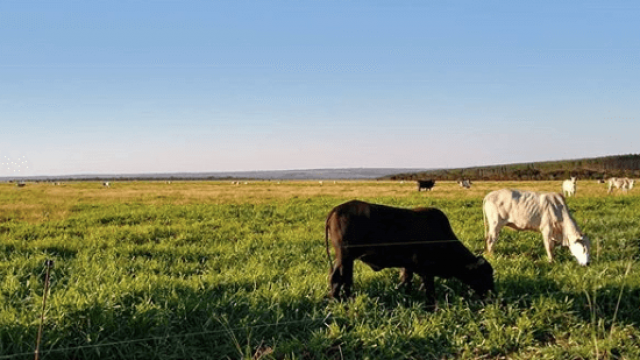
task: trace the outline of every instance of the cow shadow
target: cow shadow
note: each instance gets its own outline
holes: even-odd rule
[[[362,334],[357,330],[363,319],[356,315],[332,314],[334,303],[325,296],[311,296],[303,291],[285,291],[292,284],[271,284],[267,281],[260,282],[227,280],[216,284],[198,284],[197,277],[192,277],[191,281],[153,281],[143,286],[131,286],[113,292],[96,295],[75,305],[58,309],[53,304],[48,311],[48,322],[41,347],[41,356],[49,358],[148,358],[152,352],[154,358],[260,358],[261,354],[269,354],[265,358],[284,358],[293,354],[302,358],[339,358],[343,355],[354,358],[360,353],[368,351],[361,339]],[[455,351],[445,333],[409,338],[406,345],[414,353],[420,353],[427,349],[432,358],[451,356]],[[3,347],[4,354],[32,353],[38,324],[13,324],[9,330],[18,341]],[[423,300],[417,291],[404,296],[417,302]],[[349,299],[338,307],[351,307]]]
[[[390,311],[399,306],[410,308],[415,307],[422,308],[428,312],[434,311],[426,305],[426,292],[421,280],[417,275],[413,277],[411,290],[399,285],[401,281],[399,269],[386,269],[384,276],[362,281],[356,281],[353,291],[357,295],[364,295],[384,305]],[[435,277],[435,285],[436,301],[439,307],[446,307],[451,303],[460,299],[466,301],[471,307],[483,306],[484,302],[465,284],[458,280],[453,278],[447,279]]]
[[[535,302],[546,300],[559,304],[569,303],[572,315],[577,317],[579,321],[589,323],[599,320],[603,320],[606,327],[613,325],[624,325],[637,326],[640,322],[640,311],[637,306],[640,301],[640,287],[633,285],[605,285],[589,291],[570,290],[560,287],[554,279],[544,276],[532,278],[528,277],[513,276],[500,278],[497,284],[498,295],[495,300],[502,307],[510,307],[524,310],[530,310]]]
[[[121,291],[92,297],[91,301],[82,301],[75,306],[58,309],[53,304],[48,311],[49,322],[41,346],[41,356],[51,358],[106,358],[138,357],[147,358],[150,352],[159,357],[182,358],[250,358],[258,354],[271,352],[273,346],[287,343],[303,347],[311,343],[316,344],[315,349],[308,349],[309,354],[321,348],[328,356],[333,350],[332,343],[323,332],[333,320],[326,313],[327,300],[323,298],[289,294],[276,297],[267,284],[263,283],[230,281],[213,285],[196,285],[170,281],[166,282],[152,282],[145,286],[130,287]],[[7,344],[2,343],[4,354],[15,354],[32,352],[37,332],[37,323],[29,324],[15,324],[9,329],[17,341]]]
[[[533,277],[514,275],[496,277],[496,292],[487,299],[481,299],[466,285],[455,279],[443,279],[436,277],[435,285],[436,299],[439,308],[447,307],[452,303],[462,301],[472,310],[479,310],[489,304],[495,304],[502,309],[513,308],[525,311],[531,309],[534,303],[547,300],[557,304],[570,302],[570,311],[577,317],[577,321],[590,323],[595,319],[603,319],[606,326],[614,324],[636,326],[640,323],[640,311],[637,306],[640,301],[640,286],[630,285],[608,284],[591,291],[571,290],[560,284],[551,277],[544,275]],[[388,268],[384,277],[379,277],[354,283],[354,294],[367,296],[382,304],[390,312],[396,307],[424,307],[426,299],[420,279],[416,276],[413,281],[413,288],[409,291],[402,288],[396,290],[396,286],[400,281],[399,272]],[[568,257],[565,261],[574,261]]]

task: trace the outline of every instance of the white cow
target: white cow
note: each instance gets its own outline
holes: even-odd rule
[[[619,178],[613,177],[608,179],[608,193],[611,193],[613,190],[613,186],[617,189],[622,189],[622,191],[626,193],[627,191],[632,189],[634,185],[635,181],[635,180],[627,178]]]
[[[486,251],[490,254],[501,230],[505,226],[518,230],[532,230],[542,233],[545,247],[549,262],[553,262],[553,248],[557,245],[568,246],[573,255],[581,265],[587,265],[589,261],[590,241],[588,237],[583,235],[575,221],[571,216],[563,196],[558,193],[525,191],[506,189],[500,189],[492,192],[485,196],[483,203],[483,212],[485,225]]]
[[[576,190],[576,182],[577,178],[575,177],[571,177],[570,179],[566,180],[563,181],[562,188],[563,195],[568,197],[573,196],[575,196]]]
[[[101,184],[105,187],[110,187],[110,183],[108,182],[103,182],[103,184]]]
[[[465,179],[458,181],[458,184],[462,187],[468,189],[471,187],[471,181],[468,179]]]

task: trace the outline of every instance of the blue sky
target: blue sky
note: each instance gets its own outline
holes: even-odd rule
[[[320,1],[24,1],[0,1],[0,161],[0,175],[49,175],[107,173],[186,172],[363,167],[442,168],[640,153],[640,4],[633,1]]]

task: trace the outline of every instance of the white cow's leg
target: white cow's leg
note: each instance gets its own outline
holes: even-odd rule
[[[494,245],[498,238],[499,233],[504,224],[497,221],[489,221],[489,228],[487,234],[487,238],[485,239],[486,245],[485,250],[487,254],[492,254]]]
[[[549,263],[553,263],[554,261],[553,253],[554,245],[552,230],[549,228],[542,228],[541,231],[543,238],[545,249],[547,253]]]

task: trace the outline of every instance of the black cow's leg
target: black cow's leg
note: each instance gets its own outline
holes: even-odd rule
[[[397,289],[405,288],[409,293],[412,289],[412,281],[414,273],[413,271],[407,268],[403,268],[401,271],[401,281],[396,288]]]
[[[353,259],[343,259],[341,260],[337,260],[330,276],[330,297],[338,299],[342,299],[341,290],[343,290],[345,299],[351,297],[351,287],[353,283]]]
[[[330,281],[330,292],[329,297],[340,299],[340,292],[344,282],[342,274],[343,272],[343,266],[341,261],[336,261],[335,265],[332,269],[329,277]]]
[[[353,259],[344,259],[342,266],[342,276],[344,292],[346,298],[349,298],[351,295],[351,288],[353,284]]]
[[[425,274],[420,275],[424,285],[426,297],[426,306],[427,310],[435,310],[436,308],[435,288],[434,277],[433,275]]]

